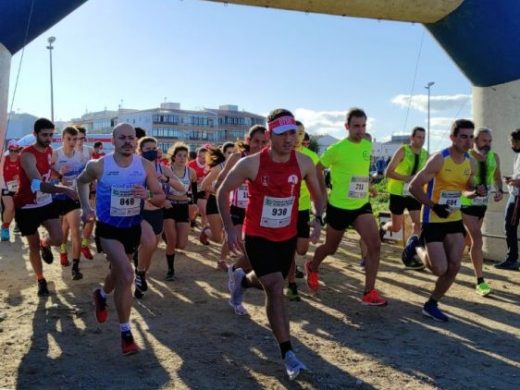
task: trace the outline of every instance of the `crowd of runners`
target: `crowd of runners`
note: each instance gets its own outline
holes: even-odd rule
[[[109,264],[103,284],[92,293],[97,322],[104,322],[108,319],[107,297],[112,294],[121,330],[122,353],[126,355],[139,352],[131,332],[130,317],[133,299],[144,299],[148,289],[147,273],[152,266],[152,258],[161,241],[165,242],[166,281],[175,281],[175,258],[177,250],[186,250],[189,234],[199,227],[201,244],[219,246],[220,252],[214,268],[227,272],[230,315],[248,315],[242,303],[245,291],[253,287],[264,291],[266,315],[279,348],[288,377],[293,380],[306,367],[296,356],[291,344],[286,300],[300,301],[296,279],[303,277],[310,292],[318,292],[320,285],[320,266],[325,259],[336,252],[347,228],[351,227],[359,234],[365,278],[360,304],[384,307],[389,302],[376,288],[382,239],[387,231],[398,232],[403,228],[405,209],[411,218],[412,230],[402,254],[403,267],[416,270],[428,269],[438,278],[421,313],[436,321],[449,321],[438,304],[455,280],[460,268],[464,249],[468,245],[475,273],[475,292],[485,297],[493,291],[484,277],[481,227],[488,203],[501,201],[505,183],[511,195],[506,210],[507,257],[496,268],[519,269],[517,231],[520,216],[520,159],[516,158],[512,176],[501,176],[499,155],[492,150],[492,130],[485,128],[476,129],[471,120],[455,120],[451,128],[449,147],[429,156],[424,147],[425,129],[417,127],[412,130],[409,144],[401,146],[392,157],[385,172],[388,182],[390,221],[379,227],[370,205],[372,141],[366,132],[367,116],[362,109],[352,108],[345,116],[346,137],[329,147],[319,156],[309,149],[309,135],[289,110],[277,109],[268,114],[267,127],[256,125],[250,128],[244,140],[219,146],[205,145],[192,152],[185,143],[175,143],[163,154],[156,139],[126,123],[117,124],[113,130],[113,153],[105,155],[100,144],[86,146],[86,130],[76,125],[62,130],[62,146],[53,150],[50,145],[56,128],[51,121],[41,118],[34,123],[35,144],[24,148],[11,141],[3,161],[1,241],[9,241],[16,230],[27,240],[30,260],[37,282],[37,295],[43,297],[50,295],[42,261],[51,265],[55,257],[50,247],[58,248],[61,267],[70,267],[72,281],[82,280],[81,259],[92,260],[94,243],[97,252],[104,254]],[[510,134],[513,151],[520,154],[520,132],[519,128]],[[310,243],[317,244],[324,229],[324,241],[315,248],[313,258],[306,259]]]

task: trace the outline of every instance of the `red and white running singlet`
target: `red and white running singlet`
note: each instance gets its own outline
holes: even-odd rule
[[[20,168],[19,181],[19,188],[14,197],[15,208],[35,208],[44,206],[48,204],[52,203],[52,197],[50,193],[43,193],[39,191],[33,193],[31,189],[31,183],[24,170]],[[22,150],[22,155],[25,153],[31,153],[35,156],[36,162],[36,168],[40,174],[43,182],[47,182],[49,180],[51,173],[51,169],[52,147],[47,147],[44,152],[39,151],[32,145]]]
[[[191,160],[188,164],[189,167],[195,170],[197,178],[197,182],[200,182],[206,175],[207,174],[206,167],[203,163],[203,166],[199,165],[198,159]]]
[[[6,155],[3,170],[3,176],[5,183],[6,189],[10,192],[14,193],[18,190],[19,184],[19,176],[20,166],[19,159],[12,161],[10,157]]]
[[[270,156],[270,148],[266,148],[261,151],[259,156],[260,160],[259,169],[255,180],[248,182],[249,194],[249,203],[246,210],[244,225],[244,231],[246,235],[260,237],[277,242],[288,240],[296,236],[297,232],[298,203],[301,181],[301,171],[294,151],[292,151],[289,160],[284,163],[273,162]]]

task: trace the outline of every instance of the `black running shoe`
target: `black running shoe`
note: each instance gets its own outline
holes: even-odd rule
[[[46,280],[44,279],[40,279],[42,280],[38,280],[38,290],[37,295],[41,297],[49,296],[50,294],[48,289]]]
[[[298,266],[296,266],[295,273],[295,277],[300,279],[304,277],[305,276],[304,272],[300,270]]]
[[[83,278],[83,274],[80,272],[78,263],[74,263],[72,269],[72,280],[80,280]]]
[[[145,275],[145,272],[143,272],[137,271],[135,275],[135,285],[136,289],[138,289],[142,292],[144,292],[148,290],[148,287]]]
[[[48,264],[52,264],[54,259],[52,252],[50,247],[46,246],[44,246],[40,244],[41,256],[42,259]]]
[[[142,299],[144,297],[144,293],[140,290],[137,288],[135,288],[134,295],[136,299]]]
[[[175,274],[174,270],[169,270],[166,275],[166,281],[171,281],[175,280]]]

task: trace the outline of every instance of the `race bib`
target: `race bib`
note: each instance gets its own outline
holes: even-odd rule
[[[478,196],[474,198],[473,197],[472,204],[475,206],[487,206],[488,202],[489,196]]]
[[[48,204],[52,202],[52,195],[49,193],[44,193],[40,191],[37,191],[36,194],[36,204],[44,205]]]
[[[347,197],[350,198],[360,199],[364,198],[368,195],[369,185],[369,178],[361,176],[352,176],[350,183]]]
[[[294,197],[280,198],[265,196],[262,211],[260,226],[270,228],[282,228],[288,226],[291,221],[291,216],[295,198]]]
[[[17,192],[19,185],[19,184],[17,180],[13,180],[6,183],[8,191],[11,192]]]
[[[124,187],[119,187],[113,186],[111,189],[110,212],[110,216],[117,217],[131,217],[139,215],[141,210],[141,204],[140,199],[134,196],[133,193],[132,188]]]
[[[412,196],[409,190],[410,184],[411,183],[404,183],[403,189],[403,193],[402,196]]]
[[[440,198],[438,203],[442,205],[444,204],[449,206],[450,208],[455,209],[460,209],[461,205],[461,192],[459,191],[442,191],[440,194]]]
[[[77,175],[66,175],[62,177],[62,184],[68,187],[76,188]]]
[[[248,204],[249,200],[248,195],[248,186],[246,185],[241,185],[237,190],[237,206],[241,208],[246,208]]]

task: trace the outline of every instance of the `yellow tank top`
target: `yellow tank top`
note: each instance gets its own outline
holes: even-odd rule
[[[442,223],[458,221],[462,219],[461,210],[460,212],[462,191],[465,190],[469,179],[471,175],[471,168],[469,156],[466,152],[463,163],[455,163],[450,154],[450,148],[441,151],[440,153],[443,158],[443,164],[441,169],[430,182],[428,182],[426,191],[427,195],[434,203],[447,204],[454,210],[447,219],[441,218],[429,207],[423,206],[420,220],[424,223]]]

